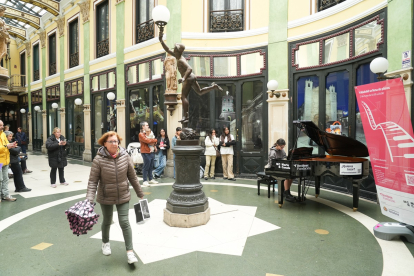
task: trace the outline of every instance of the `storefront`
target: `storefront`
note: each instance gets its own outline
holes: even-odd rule
[[[33,134],[32,139],[33,151],[40,151],[42,150],[43,140],[43,126],[42,107],[41,109],[42,103],[42,90],[39,90],[31,92],[32,101],[31,99],[32,107],[31,113],[32,115],[32,126]]]
[[[289,89],[293,92],[293,101],[290,106],[291,110],[289,121],[298,120],[312,120],[321,130],[332,131],[339,135],[350,137],[366,144],[364,133],[354,90],[355,86],[370,83],[377,81],[376,75],[371,72],[369,66],[371,61],[378,56],[386,56],[386,14],[383,10],[369,17],[354,23],[334,32],[302,41],[290,43],[291,60]],[[289,136],[291,146],[299,133],[298,146],[299,147],[314,147],[313,154],[327,154],[315,144],[303,133],[301,133],[290,123]],[[352,184],[339,177],[325,177],[323,187],[350,193],[352,192]],[[376,198],[376,189],[371,169],[370,176],[362,184],[361,197]]]
[[[25,95],[19,96],[18,102],[19,104],[19,108],[18,106],[20,116],[19,125],[21,128],[22,126],[22,132],[25,132],[26,136],[29,137],[30,137],[29,128],[28,111],[29,113],[28,104],[28,96],[26,93]]]
[[[51,136],[55,127],[61,128],[61,123],[59,106],[60,94],[60,84],[52,86],[46,88],[47,106],[47,137]]]

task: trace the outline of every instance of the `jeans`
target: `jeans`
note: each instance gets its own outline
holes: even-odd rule
[[[19,144],[19,146],[20,146],[23,153],[26,153],[27,147],[26,143],[25,145]]]
[[[15,163],[11,163],[10,166],[13,173],[13,178],[15,187],[17,191],[26,188],[26,187],[23,180],[23,173],[21,168],[19,162]]]
[[[152,175],[154,159],[154,153],[141,153],[144,162],[143,167],[143,181],[151,181],[152,179]]]
[[[160,177],[163,172],[166,165],[166,156],[162,153],[164,152],[160,150],[158,154],[158,167],[154,170],[154,174],[158,177],[159,175]]]
[[[118,216],[119,223],[122,230],[126,248],[126,250],[133,250],[132,237],[132,232],[128,217],[129,211],[129,202],[127,202],[122,204],[116,205]],[[102,236],[102,243],[108,243],[109,241],[110,226],[111,226],[113,214],[113,205],[107,205],[101,204],[100,203],[103,217],[103,221],[101,226]]]
[[[2,168],[1,167],[0,182],[0,186],[1,190],[2,198],[5,198],[9,196],[8,184],[9,182],[8,173],[9,165],[4,166],[4,164]]]
[[[57,169],[59,170],[59,177],[60,183],[62,183],[66,182],[64,176],[64,168],[56,168],[51,168],[50,176],[51,180],[51,184],[55,184],[56,182],[56,173]]]
[[[209,170],[210,172],[210,177],[214,177],[215,169],[216,156],[208,156],[207,154],[206,159],[206,164],[204,172],[204,177],[208,177],[209,175]]]

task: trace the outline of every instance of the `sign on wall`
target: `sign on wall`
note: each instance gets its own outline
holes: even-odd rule
[[[379,200],[383,214],[396,220],[407,224],[414,225],[414,136],[403,84],[400,79],[394,79],[355,87],[362,122],[369,152]]]

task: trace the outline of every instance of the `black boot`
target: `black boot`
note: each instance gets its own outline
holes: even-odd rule
[[[294,202],[296,201],[295,197],[294,197],[290,194],[290,190],[286,190],[285,192],[284,190],[284,196],[285,200],[290,202]]]

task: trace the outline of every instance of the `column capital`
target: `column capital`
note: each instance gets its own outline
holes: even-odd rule
[[[64,29],[65,23],[65,16],[63,15],[59,16],[58,16],[55,21],[57,24],[57,25],[59,32],[59,37],[64,36],[64,31],[65,27]]]
[[[82,15],[83,23],[85,23],[89,22],[90,3],[90,0],[85,0],[78,3],[80,9]]]
[[[40,39],[41,44],[41,48],[45,48],[46,46],[46,31],[44,29],[40,29],[38,32]]]
[[[31,57],[31,41],[29,40],[25,41],[24,43],[26,50],[28,58],[30,55]]]

